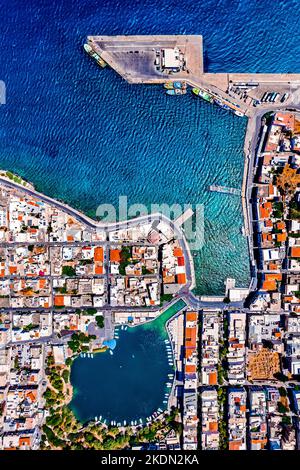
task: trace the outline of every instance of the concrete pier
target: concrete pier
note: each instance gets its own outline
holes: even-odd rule
[[[122,76],[126,80],[131,83],[162,83],[171,77],[170,72],[170,68],[166,67],[165,71],[159,70],[157,66],[160,62],[160,54],[164,51],[171,51],[178,49],[184,60],[184,67],[175,74],[178,80],[186,80],[189,76],[203,71],[203,61],[202,36],[192,35],[180,35],[168,36],[160,35],[158,36],[88,36],[88,42],[91,46],[100,56],[108,64]]]
[[[185,81],[193,87],[202,87],[237,106],[240,112],[249,116],[256,114],[258,104],[260,109],[271,109],[277,107],[279,103],[292,107],[300,103],[300,74],[236,73],[205,73],[203,65],[203,41],[201,35],[173,35],[169,36],[161,35],[151,36],[88,36],[88,43],[121,77],[130,83],[141,84],[159,84],[168,81]],[[277,93],[276,101],[262,102],[262,97],[269,92]],[[172,53],[174,59],[172,64]]]

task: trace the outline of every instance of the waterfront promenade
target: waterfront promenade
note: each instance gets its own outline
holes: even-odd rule
[[[178,240],[183,251],[185,262],[187,281],[178,294],[186,295],[196,286],[194,269],[192,256],[188,242],[179,224],[171,220],[162,213],[158,213],[140,216],[133,219],[121,221],[107,222],[96,221],[75,209],[64,203],[56,200],[35,190],[33,186],[25,187],[23,185],[2,176],[0,176],[0,184],[23,192],[28,195],[34,197],[63,211],[72,217],[73,217],[90,228],[96,230],[101,230],[109,233],[117,230],[133,228],[143,224],[153,224],[153,228],[157,226],[159,222],[163,222],[169,226],[173,234]]]

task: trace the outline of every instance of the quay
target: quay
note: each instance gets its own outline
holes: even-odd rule
[[[133,84],[162,84],[168,81],[184,81],[190,86],[203,88],[222,100],[234,110],[238,110],[241,115],[251,116],[256,114],[258,109],[272,110],[278,107],[292,107],[299,101],[300,85],[300,74],[236,73],[206,73],[203,64],[203,39],[201,35],[181,35],[119,36],[88,36],[87,40],[88,44],[100,57],[126,81]]]

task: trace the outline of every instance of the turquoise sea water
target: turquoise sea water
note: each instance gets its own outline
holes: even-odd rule
[[[169,394],[170,388],[165,387],[167,382],[171,383],[172,379],[168,378],[168,374],[174,373],[174,368],[168,364],[165,340],[169,338],[165,327],[165,322],[186,305],[183,301],[179,300],[154,321],[125,330],[118,328],[119,338],[112,355],[107,352],[95,354],[93,359],[81,357],[76,358],[72,366],[71,377],[71,382],[73,386],[73,397],[70,406],[78,419],[84,423],[102,415],[102,420],[122,422],[126,420],[129,425],[131,421],[142,419],[144,420],[160,408],[163,410],[167,407],[165,394]]]
[[[209,0],[202,2],[187,0],[121,0],[71,0],[67,2],[29,0],[0,0],[0,78],[6,82],[8,104],[0,107],[0,166],[15,171],[33,182],[38,189],[52,196],[60,198],[93,216],[100,203],[117,203],[119,195],[128,195],[128,203],[201,203],[205,205],[205,245],[196,259],[198,293],[224,293],[223,281],[228,276],[236,277],[241,285],[247,284],[249,279],[248,256],[245,241],[239,233],[243,218],[239,198],[208,193],[207,186],[211,183],[228,184],[237,188],[241,184],[243,159],[242,151],[246,122],[189,95],[182,97],[167,97],[160,87],[130,86],[110,70],[100,70],[83,52],[82,45],[87,34],[203,34],[205,67],[210,72],[226,71],[299,72],[299,63],[295,59],[299,54],[299,12],[297,0],[270,2],[235,0]]]

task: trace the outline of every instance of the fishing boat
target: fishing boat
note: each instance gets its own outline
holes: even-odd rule
[[[103,68],[108,64],[94,51],[90,45],[85,43],[83,47],[84,47],[84,49],[97,63],[99,65]]]
[[[186,88],[183,88],[179,89],[175,89],[175,94],[178,95],[183,95],[187,93],[187,92]]]
[[[184,86],[184,84],[180,82],[173,82],[173,87],[176,89],[182,89]]]
[[[212,95],[206,91],[199,88],[193,88],[192,91],[196,96],[199,96],[206,101],[210,103],[213,103],[214,99],[213,100],[213,95]]]
[[[223,109],[227,110],[231,110],[231,108],[226,104],[220,100],[216,98],[215,100],[214,98],[214,103],[216,104]]]
[[[110,349],[109,351],[110,355],[113,355],[113,351]]]
[[[166,94],[170,95],[174,95],[172,96],[176,95],[176,93],[174,89],[168,89],[166,92]]]
[[[172,81],[168,81],[170,82],[166,82],[164,85],[164,88],[169,90],[173,89],[173,83]]]

